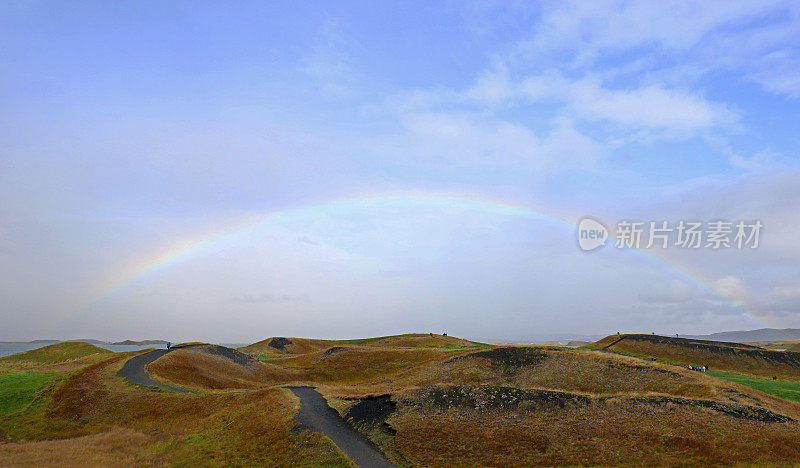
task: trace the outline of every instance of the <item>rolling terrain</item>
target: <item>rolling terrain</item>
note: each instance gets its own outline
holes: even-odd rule
[[[0,419],[0,464],[41,462],[52,451],[55,461],[79,453],[86,459],[152,466],[176,464],[350,466],[352,438],[328,433],[335,442],[317,432],[347,424],[356,429],[367,445],[397,466],[590,465],[625,464],[790,464],[800,462],[800,404],[750,388],[752,381],[735,382],[682,368],[681,359],[722,369],[724,364],[753,375],[794,369],[793,355],[740,344],[636,335],[611,336],[580,349],[527,346],[489,346],[453,337],[414,334],[355,340],[320,340],[275,337],[236,350],[209,344],[178,345],[170,351],[96,354],[90,347],[75,355],[65,352],[65,362],[84,362],[81,368],[27,383],[27,390]],[[58,362],[32,354],[10,360],[32,372],[41,372]],[[138,369],[161,388],[126,377],[125,366]],[[326,419],[327,405],[339,412],[340,419]],[[782,387],[789,397],[794,386]]]
[[[265,355],[286,354],[306,354],[325,350],[338,346],[357,346],[378,348],[397,347],[454,349],[463,348],[469,348],[482,345],[465,339],[435,334],[406,334],[402,335],[346,340],[321,340],[301,338],[272,337],[238,349],[244,353]]]
[[[788,351],[783,352],[764,349],[756,346],[738,343],[667,337],[655,335],[612,335],[587,346],[588,349],[599,350],[660,361],[681,366],[685,365],[706,366],[713,370],[719,370],[745,374],[760,377],[800,380],[800,353]]]
[[[682,336],[683,338],[715,341],[738,342],[744,343],[755,342],[782,341],[800,340],[800,329],[796,329],[788,328],[784,329],[764,328],[763,329],[740,331],[731,331],[714,333],[706,335],[696,335]]]
[[[182,386],[204,390],[260,388],[266,386],[279,384],[297,380],[298,373],[274,364],[260,361],[240,351],[216,345],[199,345],[176,349],[164,355],[148,366],[148,370],[153,377]]]
[[[76,369],[88,364],[100,361],[115,353],[89,343],[81,342],[65,342],[53,344],[32,350],[0,358],[0,370],[20,370],[31,369],[38,370],[63,371]]]

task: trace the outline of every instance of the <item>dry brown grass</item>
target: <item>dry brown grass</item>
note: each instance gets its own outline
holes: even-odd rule
[[[340,342],[335,340],[324,340],[300,338],[290,337],[291,338],[277,337],[272,337],[238,349],[239,351],[250,354],[264,354],[268,355],[273,354],[303,354],[321,351],[330,347],[340,344]],[[281,340],[287,340],[291,343],[279,347]]]
[[[636,335],[630,336],[623,335],[619,342],[615,336],[608,337],[594,344],[593,347],[614,343],[607,351],[643,357],[651,357],[678,365],[704,365],[714,370],[722,370],[768,378],[775,376],[781,379],[792,380],[800,380],[800,353],[784,352],[760,349],[743,344],[708,342],[671,338]]]
[[[0,372],[67,372],[76,370],[97,362],[107,359],[113,352],[88,343],[80,342],[62,342],[0,358]]]
[[[446,359],[453,354],[434,349],[391,348],[353,347],[328,355],[315,357],[305,368],[311,378],[316,381],[327,383],[352,384],[366,385],[385,382],[395,381],[415,372],[419,367],[429,363]]]
[[[481,384],[504,385],[522,388],[541,388],[603,394],[655,392],[681,396],[711,396],[712,390],[708,384],[699,380],[696,375],[673,367],[654,363],[644,363],[634,358],[566,349],[520,347],[504,347],[465,355],[454,359],[450,359],[422,369],[420,373],[409,377],[406,382],[417,386],[440,385],[474,385]],[[506,365],[500,351],[511,356],[518,354],[531,357],[531,362],[518,365]],[[498,358],[483,357],[499,354]]]
[[[8,437],[16,439],[37,440],[72,438],[101,433],[120,427],[153,437],[147,444],[150,452],[172,464],[179,463],[194,466],[267,465],[280,466],[315,465],[348,466],[348,462],[330,441],[320,436],[295,430],[294,416],[298,403],[288,390],[274,388],[245,392],[217,393],[193,396],[154,391],[129,384],[115,375],[128,355],[121,355],[78,372],[52,394],[46,405],[4,422]]]
[[[473,348],[479,345],[467,340],[455,337],[417,333],[371,338],[344,340],[324,340],[289,337],[272,337],[239,349],[240,351],[251,354],[260,355],[291,354],[305,354],[319,352],[335,346],[346,346],[392,348],[400,347],[413,348],[439,348],[450,349]]]
[[[359,340],[346,340],[352,344],[357,344],[365,346],[378,347],[399,347],[422,348],[474,348],[476,344],[468,340],[450,336],[444,336],[437,334],[426,334],[406,334]]]
[[[0,444],[0,466],[29,467],[53,466],[70,467],[99,466],[108,467],[151,466],[166,466],[165,461],[162,457],[149,452],[146,447],[154,442],[154,437],[125,428],[114,428],[108,431],[93,435],[70,439],[30,442]]]
[[[544,389],[574,392],[590,395],[663,395],[697,398],[775,408],[785,413],[798,405],[762,393],[749,388],[670,365],[644,361],[630,357],[604,353],[575,350],[529,347],[506,347],[493,350],[519,350],[532,353],[531,362],[519,362],[515,366],[495,362],[482,351],[458,352],[427,351],[414,353],[410,350],[351,350],[328,357],[336,362],[297,356],[292,361],[304,360],[304,368],[327,394],[343,398],[354,398],[400,392],[418,387],[452,385],[495,385],[526,389]],[[407,367],[398,367],[404,360],[411,363]]]
[[[634,406],[623,400],[612,404],[563,409],[556,408],[527,413],[458,408],[437,411],[410,404],[401,406],[388,420],[397,432],[393,440],[384,446],[398,458],[406,460],[409,466],[479,466],[588,465],[617,465],[621,464],[652,465],[729,464],[740,463],[779,464],[796,463],[800,458],[800,435],[797,424],[750,422],[694,408],[690,410],[673,405]]]
[[[536,347],[510,347],[479,349],[431,346],[376,346],[383,339],[338,343],[332,351],[328,345],[303,354],[286,354],[266,362],[253,362],[237,354],[215,355],[200,347],[175,350],[150,365],[150,372],[172,382],[216,391],[198,396],[173,394],[136,387],[115,376],[129,353],[82,369],[49,396],[46,403],[16,416],[12,424],[0,423],[11,438],[33,440],[80,437],[127,430],[137,440],[130,448],[132,456],[152,456],[153,463],[196,465],[343,465],[348,463],[327,438],[293,429],[298,401],[289,391],[271,386],[288,382],[313,384],[329,396],[349,398],[392,393],[397,408],[387,421],[396,432],[392,437],[373,424],[371,436],[398,461],[411,466],[493,466],[646,464],[784,464],[800,462],[800,425],[796,422],[762,422],[786,416],[800,422],[800,406],[745,387],[672,366],[603,352]],[[502,389],[512,395],[570,393],[524,405],[491,405],[431,400],[426,389],[446,386]],[[337,401],[342,411],[355,405],[350,401]],[[408,338],[392,337],[391,343],[409,344]],[[760,420],[752,415],[775,414],[776,418]],[[743,408],[740,414],[719,408]],[[76,447],[86,443],[73,438]]]
[[[399,392],[409,388],[437,385],[502,385],[520,388],[536,388],[568,391],[600,395],[635,394],[660,394],[687,397],[716,399],[737,402],[743,399],[757,405],[766,395],[671,365],[649,362],[626,356],[580,350],[536,347],[507,347],[465,351],[432,349],[382,348],[347,346],[330,353],[312,353],[271,361],[283,367],[294,369],[309,383],[324,387],[329,394],[341,397],[355,397]]]
[[[284,383],[300,379],[299,372],[273,364],[256,361],[248,365],[242,365],[224,357],[207,353],[201,348],[186,348],[176,350],[160,358],[148,366],[148,371],[157,378],[184,386],[207,390],[234,389],[251,389]]]
[[[464,351],[430,348],[381,348],[356,345],[346,345],[329,348],[325,351],[298,355],[290,355],[277,359],[272,359],[268,362],[292,371],[295,379],[292,383],[319,386],[345,386],[352,387],[348,394],[359,395],[384,392],[396,387],[388,384],[400,381],[406,376],[412,375],[426,365],[449,358]]]
[[[361,380],[358,385],[331,378],[321,389],[332,397],[354,398],[391,393],[399,407],[387,422],[398,432],[392,437],[364,432],[397,460],[410,466],[487,466],[664,464],[782,464],[800,462],[800,425],[796,422],[762,422],[715,409],[716,402],[730,408],[743,408],[744,413],[762,411],[800,421],[800,406],[744,387],[670,365],[599,352],[529,347],[508,347],[481,351],[428,354],[406,370],[389,373],[390,377]],[[417,389],[445,385],[497,385],[512,389],[545,389],[573,392],[576,398],[592,402],[583,406],[540,403],[528,408],[490,409],[485,406],[464,407],[457,405],[437,407],[422,400]],[[371,354],[361,350],[343,351],[327,358],[342,360],[335,367],[321,359],[308,365],[327,369],[373,362],[378,355],[401,356],[403,352],[373,349]],[[352,402],[338,400],[340,411],[352,407]]]

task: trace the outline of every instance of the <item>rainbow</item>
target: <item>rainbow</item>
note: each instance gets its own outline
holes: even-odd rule
[[[155,250],[109,275],[89,295],[90,299],[78,308],[86,310],[135,283],[173,266],[233,245],[245,235],[279,219],[299,215],[320,215],[345,209],[355,209],[403,207],[427,207],[451,210],[459,209],[486,212],[509,217],[518,217],[556,225],[574,232],[579,217],[542,209],[485,195],[464,193],[419,191],[403,191],[351,196],[333,200],[323,201],[261,214],[245,214],[216,228],[184,238],[174,243]],[[676,261],[655,250],[635,249],[612,249],[623,254],[629,255],[684,281],[731,304],[756,324],[766,326],[765,320],[753,305],[734,297],[729,297],[715,288],[712,280],[690,266]]]

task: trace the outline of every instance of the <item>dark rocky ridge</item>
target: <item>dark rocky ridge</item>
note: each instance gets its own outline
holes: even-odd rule
[[[725,403],[707,400],[662,396],[599,396],[595,397],[568,392],[533,389],[523,389],[501,386],[447,386],[443,387],[427,387],[411,392],[400,399],[400,405],[431,410],[443,410],[459,408],[469,409],[529,412],[548,411],[584,407],[592,405],[604,406],[613,402],[617,404],[630,404],[640,406],[660,406],[671,405],[692,407],[709,410],[735,418],[768,423],[778,423],[793,422],[792,418],[761,408],[743,404]]]
[[[277,338],[272,338],[268,345],[268,346],[272,347],[281,351],[286,351],[286,346],[291,345],[292,341],[287,338],[279,337],[275,337]]]

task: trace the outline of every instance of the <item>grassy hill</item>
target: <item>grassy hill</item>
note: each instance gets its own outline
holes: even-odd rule
[[[350,383],[345,380],[331,381],[325,386],[338,410],[395,459],[411,466],[449,466],[455,460],[466,466],[589,464],[652,464],[743,463],[758,460],[767,463],[798,459],[800,450],[781,445],[782,441],[800,442],[799,427],[800,406],[738,385],[666,364],[642,361],[632,357],[570,349],[507,346],[482,349],[409,354],[408,365]],[[379,362],[381,354],[387,362],[402,362],[390,349],[375,349],[363,356],[364,350],[344,348],[327,357],[351,364]],[[331,371],[332,362],[305,360],[308,367]],[[290,361],[299,364],[300,356]]]
[[[418,367],[470,349],[477,349],[487,346],[458,338],[415,334],[348,340],[320,340],[297,338],[271,338],[243,348],[233,349],[202,343],[185,343],[174,346],[172,352],[161,357],[148,366],[148,373],[166,383],[207,391],[258,388],[289,383],[307,385],[314,383],[364,385],[380,384]]]
[[[585,346],[591,344],[590,342],[586,341],[574,340],[576,341],[569,341],[567,344],[567,346],[575,347],[580,346]]]
[[[272,337],[238,349],[242,352],[257,355],[284,354],[303,354],[323,350],[332,346],[338,345],[340,341],[332,340],[308,339],[304,338]]]
[[[138,353],[116,354],[71,374],[57,385],[43,388],[34,403],[0,419],[0,429],[9,439],[33,441],[20,444],[0,444],[0,465],[29,463],[72,450],[101,461],[115,458],[130,464],[347,466],[348,462],[328,439],[301,429],[294,421],[298,402],[284,386],[294,384],[315,386],[346,419],[401,466],[600,465],[752,464],[767,465],[796,463],[800,458],[800,405],[744,386],[664,363],[619,354],[662,353],[662,361],[703,356],[743,356],[753,365],[773,362],[752,353],[768,351],[752,346],[637,335],[608,337],[588,347],[605,351],[531,346],[487,346],[454,337],[413,334],[353,340],[269,339],[239,350],[204,344],[176,349],[150,364],[147,372],[156,378],[200,390],[200,395],[173,394],[129,383],[116,375],[127,358]],[[798,389],[794,384],[774,383],[788,396]],[[257,360],[251,354],[260,349],[269,352]]]
[[[116,375],[123,362],[133,354],[116,353],[108,359],[81,369],[60,385],[49,389],[25,409],[0,418],[0,437],[23,442],[0,444],[0,466],[172,466],[352,466],[329,440],[319,435],[295,429],[294,416],[298,403],[288,390],[278,388],[199,395],[178,395],[132,385]]]
[[[800,343],[796,344],[795,344],[790,347],[786,349],[786,352],[800,352]]]
[[[650,359],[677,365],[704,365],[713,370],[719,370],[770,378],[774,376],[783,379],[796,380],[800,379],[800,353],[773,351],[746,344],[667,337],[655,335],[613,335],[602,339],[586,347],[588,349],[604,351]]]
[[[420,334],[405,334],[381,337],[349,340],[340,340],[340,343],[347,344],[354,344],[377,347],[401,347],[424,348],[442,348],[449,349],[481,347],[487,345],[460,338],[449,336],[444,336],[437,334],[422,333]]]
[[[0,358],[0,371],[13,371],[17,370],[28,371],[62,371],[73,370],[92,363],[97,362],[114,354],[112,351],[84,342],[61,342],[58,343]]]
[[[62,342],[23,352],[0,358],[0,362],[26,362],[40,364],[52,364],[77,359],[83,358],[94,355],[109,355],[113,352],[86,342]]]
[[[160,358],[149,365],[148,370],[152,375],[162,380],[183,386],[206,390],[210,390],[263,387],[287,382],[299,379],[298,372],[269,363],[260,362],[248,355],[233,349],[215,345],[201,345],[178,349]]]
[[[335,346],[355,345],[369,347],[396,347],[456,349],[477,347],[486,345],[459,338],[427,333],[423,334],[406,334],[371,338],[340,340],[326,340],[302,338],[272,337],[238,349],[246,353],[256,355],[294,354],[304,354],[322,351]]]
[[[396,407],[384,422],[395,431],[391,443],[383,444],[384,449],[415,466],[451,466],[454,459],[464,466],[645,465],[661,466],[711,464],[778,464],[795,462],[800,458],[798,424],[770,411],[738,403],[725,403],[713,400],[649,395],[618,395],[612,396],[501,386],[435,386],[408,390],[393,397]]]

